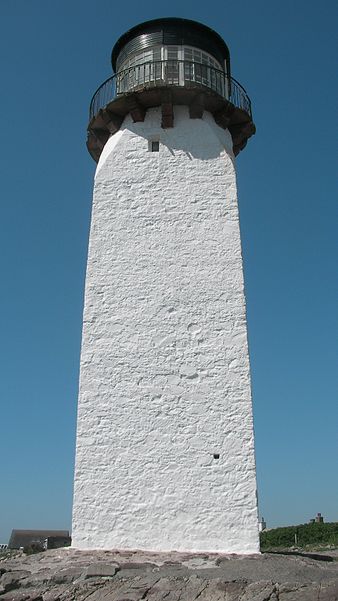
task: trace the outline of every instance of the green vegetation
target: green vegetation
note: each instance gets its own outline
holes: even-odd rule
[[[338,521],[331,523],[317,523],[303,524],[295,526],[283,527],[260,532],[261,551],[265,551],[275,549],[301,548],[302,549],[315,548],[317,549],[327,547],[333,548],[338,546]]]
[[[43,552],[46,550],[41,542],[33,542],[23,548],[23,552],[27,555],[35,554],[38,553]]]

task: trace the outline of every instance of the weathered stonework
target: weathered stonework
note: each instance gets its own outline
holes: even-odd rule
[[[174,128],[162,130],[160,109],[149,109],[144,122],[134,123],[128,115],[119,131],[109,139],[101,155],[96,174],[86,282],[79,399],[73,525],[73,546],[80,548],[105,548],[253,553],[259,550],[250,378],[235,170],[231,135],[216,124],[212,116],[205,112],[202,119],[190,119],[187,107],[174,107]],[[160,140],[160,152],[149,151],[153,140]]]
[[[19,551],[16,558],[7,558],[3,560],[0,553],[0,601],[203,601],[272,601],[338,601],[338,589],[337,552],[331,551],[333,556],[296,553],[292,555],[266,554],[246,556],[236,555],[229,556],[209,554],[155,553],[126,551],[104,551],[100,550],[84,551],[67,548],[26,556]]]

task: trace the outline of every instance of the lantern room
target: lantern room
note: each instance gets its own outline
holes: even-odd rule
[[[173,18],[163,18],[143,23],[133,28],[122,36],[115,45],[112,54],[112,66],[117,75],[116,90],[118,95],[148,85],[161,85],[188,86],[196,84],[208,87],[226,98],[229,97],[230,56],[228,48],[220,36],[208,27],[199,23],[185,19]]]
[[[113,47],[111,59],[114,75],[108,78],[95,92],[90,104],[87,147],[94,160],[98,161],[103,148],[109,137],[119,129],[125,117],[130,114],[134,122],[143,121],[148,108],[161,107],[162,113],[162,125],[164,129],[174,126],[174,105],[184,105],[189,107],[190,118],[202,118],[204,111],[211,113],[219,126],[230,131],[233,141],[233,151],[236,156],[245,146],[249,137],[255,133],[255,127],[252,119],[251,102],[245,90],[238,81],[231,76],[229,49],[219,34],[208,27],[195,21],[178,18],[162,18],[142,23],[134,27],[122,35]]]

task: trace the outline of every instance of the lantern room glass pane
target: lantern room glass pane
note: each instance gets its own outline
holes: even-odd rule
[[[116,79],[117,83],[117,94],[121,94],[148,84],[159,85],[168,85],[183,86],[187,83],[196,83],[212,89],[222,96],[226,95],[227,86],[226,77],[221,65],[210,55],[197,48],[186,46],[155,46],[129,56],[121,65]]]

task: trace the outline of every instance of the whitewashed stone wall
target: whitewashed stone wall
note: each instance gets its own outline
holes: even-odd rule
[[[160,126],[161,117],[158,109],[149,110],[144,123],[134,123],[127,117],[120,131],[107,142],[97,168],[87,270],[81,362],[73,523],[73,546],[80,548],[107,548],[161,550],[214,551],[249,553],[258,551],[258,528],[252,412],[241,251],[234,162],[230,133],[218,127],[210,114],[205,113],[203,119],[190,119],[186,107],[175,107],[174,128],[163,130]],[[160,152],[149,152],[149,141],[160,139]]]

